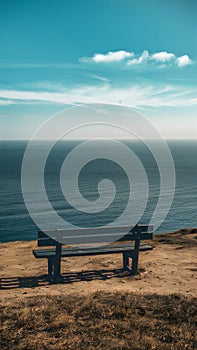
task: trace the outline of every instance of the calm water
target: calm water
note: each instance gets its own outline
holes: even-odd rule
[[[98,198],[97,186],[100,180],[107,178],[113,181],[116,187],[116,195],[112,204],[105,210],[99,213],[83,213],[83,208],[79,211],[74,209],[65,199],[62,192],[59,179],[60,171],[63,162],[65,158],[74,147],[80,143],[80,141],[71,141],[67,142],[62,142],[56,145],[48,157],[45,169],[45,186],[48,197],[53,207],[62,218],[77,226],[96,226],[105,225],[115,220],[124,210],[127,203],[130,191],[128,179],[125,173],[121,167],[111,161],[103,159],[95,160],[86,165],[82,170],[79,177],[79,188],[84,197],[89,201],[93,201]],[[0,141],[0,230],[1,242],[20,240],[27,240],[36,239],[37,228],[29,215],[24,203],[21,188],[21,166],[23,157],[27,144],[25,141]],[[176,230],[185,227],[197,227],[197,221],[197,141],[187,141],[168,141],[169,146],[173,157],[176,171],[176,191],[172,206],[165,220],[156,232],[162,232]],[[142,223],[148,223],[153,213],[158,199],[160,182],[158,169],[154,159],[146,147],[141,143],[133,141],[124,141],[125,144],[134,151],[141,161],[146,171],[149,183],[149,197],[146,209],[140,221]],[[41,142],[37,146],[37,153],[41,153],[46,144]],[[44,214],[47,220],[47,213]]]

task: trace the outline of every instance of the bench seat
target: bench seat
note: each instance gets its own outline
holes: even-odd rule
[[[114,245],[109,245],[97,247],[80,248],[62,248],[61,255],[61,257],[65,257],[84,256],[97,255],[108,254],[112,254],[133,251],[134,249],[134,244],[127,245],[121,244],[112,244]],[[55,257],[56,253],[56,249],[35,249],[37,250],[33,250],[33,253],[36,258],[42,258]],[[154,249],[149,245],[144,243],[140,243],[140,247],[139,250],[142,251],[146,251]]]

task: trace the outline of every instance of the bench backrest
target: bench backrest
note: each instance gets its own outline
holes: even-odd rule
[[[75,244],[83,244],[111,242],[129,241],[138,239],[143,240],[148,240],[152,239],[153,231],[153,225],[148,225],[138,224],[131,229],[130,226],[114,227],[110,226],[90,228],[73,228],[53,230],[44,231],[38,231],[38,246],[57,246],[61,242],[67,242],[62,244],[68,244],[66,245]]]

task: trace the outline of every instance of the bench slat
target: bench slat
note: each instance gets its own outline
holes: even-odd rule
[[[57,230],[52,230],[54,231],[49,230],[44,232],[42,231],[38,231],[38,246],[53,246],[57,245],[57,242],[65,241],[66,239],[66,244],[75,244],[79,243],[79,240],[85,244],[88,243],[93,243],[117,241],[126,241],[135,240],[136,234],[140,234],[140,238],[145,240],[152,239],[153,227],[152,225],[138,225],[130,229],[129,226],[116,227],[106,226],[108,227],[85,228],[80,228]],[[51,236],[47,236],[48,233]]]
[[[82,249],[76,248],[63,248],[61,254],[62,257],[82,256],[91,255],[113,254],[124,252],[134,251],[134,244],[130,244],[132,245],[108,245],[100,247],[88,248],[80,248]],[[55,257],[56,251],[55,249],[43,249],[38,250],[33,250],[33,253],[36,258],[44,258]],[[150,246],[151,245],[146,244],[140,244],[140,251],[146,251],[154,249]]]

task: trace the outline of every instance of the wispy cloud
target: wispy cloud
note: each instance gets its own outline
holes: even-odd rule
[[[108,83],[109,81],[109,79],[108,78],[96,75],[90,75],[89,77],[93,79],[101,81],[105,83]]]
[[[8,106],[15,103],[14,102],[14,101],[7,99],[0,99],[0,106]]]
[[[4,62],[0,62],[0,68],[17,69],[40,69],[38,68],[49,69],[53,68],[56,69],[76,69],[80,66],[78,64],[74,63],[62,63],[64,62],[54,63],[49,62],[43,63],[16,63]]]
[[[19,86],[22,89],[31,89],[35,90],[48,91],[61,92],[65,91],[65,86],[60,82],[53,82],[46,80],[42,81],[38,81],[25,83],[20,83]]]
[[[84,57],[80,60],[87,63],[90,62],[101,63],[124,62],[128,66],[140,65],[145,64],[151,64],[152,66],[156,65],[162,67],[173,65],[173,66],[182,67],[186,66],[192,63],[191,58],[187,54],[177,57],[174,53],[170,53],[165,51],[156,52],[150,54],[147,49],[143,51],[142,54],[137,54],[133,52],[130,52],[123,50],[119,51],[111,51],[104,54],[100,53],[96,53],[93,57]]]
[[[68,89],[63,92],[35,91],[4,90],[0,90],[0,98],[8,102],[3,102],[3,104],[34,103],[46,103],[65,104],[101,103],[129,106],[134,108],[155,107],[176,107],[197,105],[197,99],[196,97],[197,93],[196,89],[177,86],[168,86],[159,84],[151,85],[139,85],[141,84],[131,85],[126,88],[117,88],[108,84],[104,84],[101,86],[85,86],[78,88]]]

